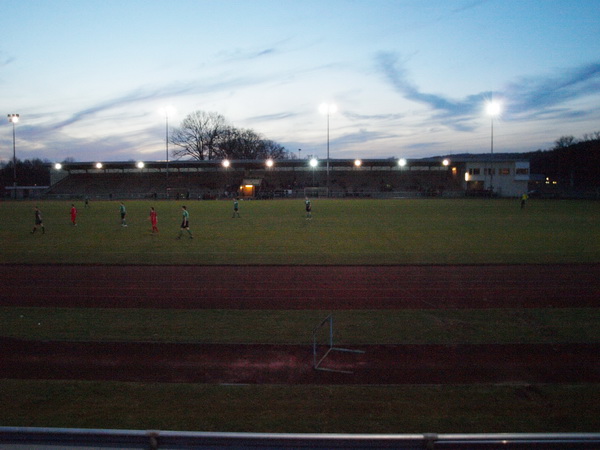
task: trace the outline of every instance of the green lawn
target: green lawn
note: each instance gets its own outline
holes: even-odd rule
[[[76,203],[80,213],[77,228],[70,225],[70,201],[40,201],[47,233],[31,235],[34,202],[0,202],[0,263],[145,264],[311,264],[600,263],[600,202],[531,200],[522,211],[517,200],[481,199],[313,200],[313,220],[305,220],[303,199],[295,200],[241,202],[241,219],[232,219],[231,201],[187,201],[194,239],[177,240],[183,202],[127,201],[128,228],[120,227],[118,202],[93,202],[86,210],[81,202]],[[23,426],[220,431],[408,433],[437,432],[581,432],[600,430],[599,384],[532,385],[527,384],[416,386],[229,386],[178,384],[58,381],[0,380],[0,426]],[[322,311],[161,310],[77,308],[25,308],[0,306],[0,335],[33,340],[193,342],[235,343],[242,342],[310,344],[312,328],[327,314]],[[543,309],[336,311],[336,342],[346,344],[394,343],[420,344],[435,343],[600,343],[600,310],[596,308]],[[152,236],[148,217],[151,205],[158,210],[160,235]]]
[[[362,200],[317,200],[313,202],[313,220],[305,220],[303,200],[247,201],[241,203],[242,219],[231,219],[232,203],[223,201],[187,201],[194,240],[177,240],[183,202],[127,201],[128,228],[119,226],[118,201],[94,202],[86,210],[81,202],[76,204],[79,210],[78,227],[71,226],[69,216],[70,202],[40,202],[47,234],[31,234],[34,202],[0,203],[0,239],[2,243],[0,263],[83,263],[138,264],[372,264],[554,263],[600,262],[600,202],[574,201],[530,201],[523,211],[516,200],[436,199]],[[160,235],[152,236],[148,216],[152,205],[158,210]]]

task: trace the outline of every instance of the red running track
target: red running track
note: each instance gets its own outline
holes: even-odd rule
[[[3,286],[0,295],[0,306],[32,306],[138,308],[232,309],[320,309],[325,310],[348,309],[380,309],[529,308],[600,307],[600,264],[585,265],[494,265],[472,266],[172,266],[34,265],[0,266],[0,277]]]

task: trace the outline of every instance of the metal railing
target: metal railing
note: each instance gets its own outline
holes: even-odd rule
[[[548,449],[600,449],[600,433],[467,434],[303,434],[190,432],[123,430],[0,427],[0,449],[29,449],[34,450],[53,448],[74,449],[88,446],[99,449],[201,449],[216,448],[306,448],[317,449],[350,448],[356,449],[393,448],[402,450],[415,449],[490,449],[494,448],[513,449],[543,448]]]

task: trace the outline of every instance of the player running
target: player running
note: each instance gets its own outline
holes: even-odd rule
[[[45,234],[45,229],[43,223],[41,211],[39,209],[37,205],[34,210],[35,214],[35,224],[32,231],[31,230],[31,234],[35,233],[37,230],[38,226],[42,228],[41,229],[42,234]]]

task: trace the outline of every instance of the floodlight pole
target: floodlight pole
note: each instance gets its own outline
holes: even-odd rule
[[[169,139],[168,134],[169,136],[168,119],[168,111],[169,110],[165,109],[166,125],[166,137],[165,141],[166,145],[166,172],[167,190],[168,188],[169,166]]]
[[[494,114],[492,114],[491,117],[491,142],[490,163],[490,189],[492,195],[493,193],[493,176],[494,172],[493,168],[494,142]]]
[[[15,125],[19,120],[19,114],[8,114],[8,120],[12,123],[13,141],[13,196],[15,200],[17,197],[17,188],[16,190],[17,183],[16,160],[16,144]]]

